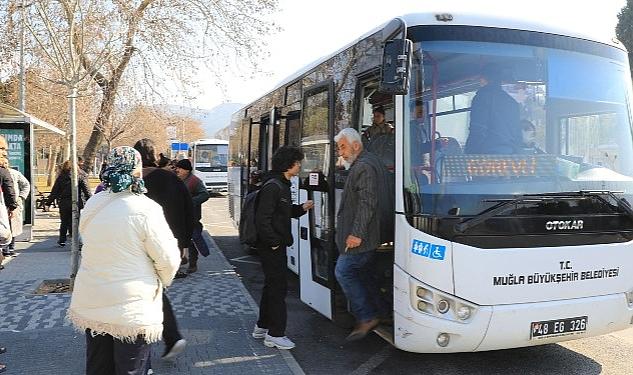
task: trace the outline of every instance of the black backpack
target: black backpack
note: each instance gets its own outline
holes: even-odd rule
[[[258,193],[266,185],[270,183],[275,183],[281,188],[280,182],[273,178],[269,180],[258,190],[253,191],[247,194],[244,200],[241,211],[239,226],[239,237],[240,243],[248,245],[252,247],[256,247],[257,241],[256,214]]]

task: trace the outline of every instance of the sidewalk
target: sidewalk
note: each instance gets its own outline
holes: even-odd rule
[[[198,264],[198,272],[183,279],[175,280],[168,293],[177,316],[181,332],[188,342],[186,350],[173,363],[160,360],[163,349],[162,343],[153,347],[152,362],[154,374],[304,374],[289,352],[265,347],[262,342],[250,336],[257,315],[257,307],[231,266],[218,249],[211,237],[204,232],[212,253],[208,258],[201,257]],[[56,247],[58,222],[57,213],[37,213],[32,243],[16,243],[17,256],[4,262],[5,268],[0,275],[0,345],[8,348],[7,353],[0,357],[0,362],[7,364],[7,374],[54,375],[83,374],[85,363],[84,335],[75,331],[64,318],[70,299],[70,294],[35,295],[34,291],[43,280],[68,278],[70,268],[70,249]]]

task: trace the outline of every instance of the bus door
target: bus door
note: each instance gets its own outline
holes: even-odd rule
[[[256,123],[251,117],[249,120],[250,126],[249,130],[248,147],[245,171],[242,175],[243,181],[246,188],[242,198],[243,200],[249,192],[259,189],[262,183],[261,179],[270,166],[270,155],[272,155],[270,139],[269,120],[269,116],[264,116]]]
[[[310,199],[314,201],[314,208],[300,218],[300,268],[300,299],[328,318],[332,319],[332,291],[335,285],[334,274],[334,265],[336,250],[334,243],[334,198],[332,182],[334,149],[333,134],[333,111],[332,82],[327,82],[313,86],[305,91],[303,98],[301,147],[305,155],[300,175],[300,202]]]
[[[295,136],[300,139],[300,112],[291,113],[282,118],[280,108],[275,107],[271,109],[269,117],[265,117],[260,121],[265,132],[261,137],[265,142],[263,145],[265,151],[261,155],[265,155],[267,170],[272,169],[272,157],[275,151],[282,145],[287,144],[285,140],[288,126],[290,125],[294,126],[293,132],[299,132]],[[299,223],[297,219],[292,219],[291,225],[293,237],[296,241],[286,249],[288,258],[287,264],[289,269],[298,274],[299,272],[299,245],[298,241],[299,235]],[[294,205],[299,203],[299,178],[295,177],[291,182],[291,197]]]
[[[242,199],[246,198],[246,195],[256,189],[256,173],[259,169],[260,157],[260,122],[254,122],[252,118],[248,118],[248,128],[247,137],[245,144],[247,145],[246,152],[243,163],[243,174],[242,172],[243,190]]]
[[[280,118],[280,132],[281,144],[300,147],[301,141],[301,111],[291,111],[286,114],[282,121]],[[299,266],[300,250],[299,252],[300,230],[300,219],[293,218],[291,221],[291,230],[294,240],[293,244],[287,248],[288,268],[298,275],[300,271]],[[299,204],[299,177],[294,177],[291,181],[291,196],[293,204]]]
[[[260,131],[259,146],[260,154],[259,152],[260,160],[258,165],[258,169],[263,172],[270,170],[271,164],[272,151],[271,137],[273,132],[272,132],[270,124],[270,117],[267,115],[260,118]]]

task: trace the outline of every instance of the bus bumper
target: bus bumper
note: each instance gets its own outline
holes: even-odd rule
[[[216,185],[208,183],[204,185],[206,185],[206,188],[209,193],[213,193],[226,192],[228,191],[228,185]]]
[[[625,293],[557,301],[490,306],[478,306],[445,293],[433,289],[412,278],[396,266],[394,271],[394,346],[405,351],[424,353],[440,353],[482,351],[540,345],[594,336],[633,327],[633,306],[629,304]],[[536,338],[531,338],[532,322],[549,321],[587,316],[586,331],[567,333]],[[444,315],[427,308],[424,313],[416,307],[421,298],[415,293],[419,287],[428,292],[422,297],[431,303],[446,299],[452,307]],[[471,315],[462,321],[452,310],[460,306],[471,306]],[[429,292],[434,294],[429,298]]]

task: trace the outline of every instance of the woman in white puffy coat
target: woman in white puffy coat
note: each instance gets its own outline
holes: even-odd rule
[[[76,328],[86,333],[86,374],[144,374],[150,350],[150,344],[160,340],[163,328],[162,297],[163,287],[170,285],[180,263],[177,243],[164,217],[161,206],[145,196],[145,188],[141,175],[142,167],[140,154],[131,147],[117,147],[108,155],[108,167],[102,175],[106,189],[88,200],[82,212],[79,229],[83,241],[82,260],[75,282],[68,317]]]

